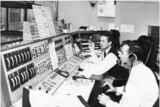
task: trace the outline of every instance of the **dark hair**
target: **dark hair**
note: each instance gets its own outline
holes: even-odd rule
[[[119,41],[120,37],[120,32],[117,30],[112,29],[110,30],[112,33],[112,38],[113,42],[112,40],[114,46],[113,47],[117,49],[121,48],[120,47],[120,39]]]
[[[112,48],[118,49],[120,46],[119,37],[120,39],[120,34],[118,30],[111,30],[109,31],[101,32],[101,36],[104,36],[108,38],[109,39],[107,40],[112,42]]]
[[[112,37],[111,39],[112,35],[113,34],[109,31],[103,31],[105,32],[101,32],[100,35],[103,36],[108,37],[108,41],[112,41]]]
[[[135,54],[137,56],[137,60],[144,61],[144,51],[143,47],[138,41],[134,40],[130,41],[132,40],[125,40],[127,41],[123,41],[121,46],[126,45],[130,46],[129,47],[128,53],[129,52],[131,54]]]

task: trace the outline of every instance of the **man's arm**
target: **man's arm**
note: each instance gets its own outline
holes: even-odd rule
[[[103,75],[90,75],[92,76],[88,79],[95,80],[102,80],[103,79]]]

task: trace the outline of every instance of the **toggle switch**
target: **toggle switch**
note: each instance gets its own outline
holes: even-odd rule
[[[10,78],[11,82],[11,88],[13,89],[15,86],[15,82],[13,78],[13,77]]]
[[[10,56],[11,62],[11,68],[15,67],[14,66],[14,61],[13,56]]]
[[[21,83],[19,75],[17,75],[18,83],[20,84]]]
[[[22,52],[19,54],[21,55],[22,63],[24,63],[24,56]]]
[[[20,65],[22,63],[20,53],[18,53],[18,64]]]
[[[28,58],[27,54],[24,50],[23,54],[24,52],[24,62],[26,63]]]
[[[16,53],[14,56],[15,62],[15,66],[19,65],[18,64],[18,59]]]
[[[18,81],[16,77],[16,76],[13,77],[15,81],[15,86],[19,85],[18,84]]]
[[[41,87],[39,87],[39,90],[41,90]]]
[[[11,67],[11,63],[10,58],[6,57],[8,58],[4,58],[6,59],[6,65],[7,69],[10,69]]]

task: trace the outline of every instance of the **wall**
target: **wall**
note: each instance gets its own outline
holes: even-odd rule
[[[159,3],[157,2],[149,2],[143,1],[145,2],[133,1],[117,1],[116,4],[116,17],[114,18],[101,18],[97,17],[97,5],[93,9],[90,5],[88,1],[59,1],[59,19],[65,19],[66,23],[72,23],[72,26],[73,30],[78,30],[79,26],[85,25],[86,26],[102,26],[103,29],[108,29],[108,24],[111,23],[115,23],[117,27],[120,27],[121,24],[129,24],[134,25],[134,32],[132,33],[127,33],[121,32],[121,36],[120,40],[122,41],[123,40],[132,39],[130,40],[136,39],[141,35],[147,35],[148,33],[148,25],[159,25]]]

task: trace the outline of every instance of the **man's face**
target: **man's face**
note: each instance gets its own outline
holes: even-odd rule
[[[129,51],[129,46],[127,45],[123,45],[120,49],[119,54],[120,60],[122,65],[127,66],[131,65],[130,64],[129,56],[128,49]]]
[[[107,47],[111,46],[111,41],[108,41],[108,37],[104,36],[101,36],[100,39],[100,45],[103,50],[109,48]]]

